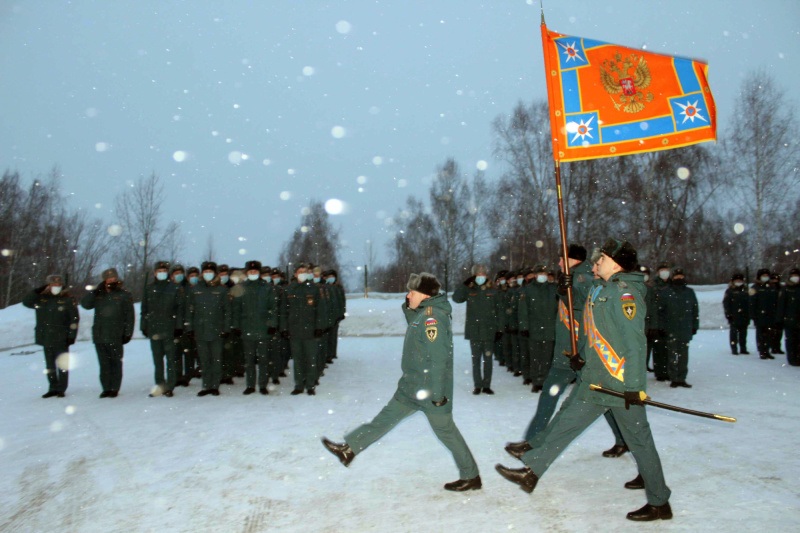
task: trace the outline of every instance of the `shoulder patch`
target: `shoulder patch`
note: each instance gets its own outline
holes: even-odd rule
[[[425,308],[425,315],[428,316],[432,316],[433,314],[433,308],[429,306]]]
[[[438,328],[434,326],[435,327],[427,327],[426,330],[426,335],[429,340],[429,341],[434,342],[436,339],[438,335]]]
[[[426,318],[425,325],[426,327],[430,326],[434,326],[438,323],[436,319],[432,317],[427,319]]]
[[[631,301],[635,301],[635,297],[630,293],[625,292],[621,295],[620,299],[622,302]]]

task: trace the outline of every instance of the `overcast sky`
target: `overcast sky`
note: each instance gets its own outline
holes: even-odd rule
[[[273,265],[311,200],[341,199],[346,211],[333,217],[343,240],[342,266],[352,268],[365,262],[365,242],[372,238],[383,261],[391,234],[385,222],[411,194],[425,197],[435,167],[451,156],[470,174],[484,162],[488,179],[495,179],[504,171],[492,157],[491,121],[500,113],[509,113],[517,102],[545,98],[539,2],[449,0],[423,1],[178,1],[0,0],[0,163],[28,178],[60,166],[71,202],[114,224],[113,197],[138,177],[154,171],[165,180],[167,216],[181,221],[188,236],[185,261],[199,261],[212,232],[220,260],[237,265],[252,257]],[[543,7],[550,30],[665,53],[702,58],[709,62],[709,79],[718,107],[720,133],[729,125],[741,78],[761,66],[791,94],[800,84],[800,0],[684,0],[642,1],[630,0],[548,0]]]

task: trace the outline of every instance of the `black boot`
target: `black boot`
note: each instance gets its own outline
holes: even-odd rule
[[[212,389],[208,392],[213,396],[220,396],[220,394],[219,389]]]
[[[645,489],[644,481],[640,473],[637,477],[632,480],[625,483],[623,488],[634,490]]]
[[[63,398],[65,397],[65,393],[63,392],[58,392],[57,395],[58,398]]]
[[[627,519],[635,521],[652,521],[660,519],[665,520],[670,520],[673,516],[669,503],[668,502],[660,506],[655,506],[648,504],[637,510],[627,514]]]
[[[207,396],[212,393],[210,389],[204,389],[197,393],[198,396]]]
[[[742,349],[740,352],[740,354],[745,355],[750,355],[750,352],[745,349]]]
[[[538,393],[542,391],[543,389],[542,385],[533,385],[531,391],[533,393]]]
[[[533,382],[531,378],[525,378],[523,381],[522,385],[531,385]]]
[[[42,395],[41,397],[43,398],[47,398],[54,397],[58,395],[58,392],[54,391],[48,391],[48,392]]]
[[[316,388],[312,387],[307,389],[307,395],[311,396],[316,394],[315,389]]]
[[[100,393],[99,398],[106,398],[110,396],[110,391],[105,390]]]
[[[243,395],[249,395],[254,393],[255,392],[255,388],[251,387],[247,387],[243,392]]]
[[[492,389],[488,387],[485,387],[481,389],[481,391],[482,393],[491,395],[495,394],[493,390]]]
[[[302,388],[295,388],[291,393],[291,395],[298,395],[303,393],[304,392]]]
[[[267,388],[265,387],[263,387],[259,389],[260,394],[264,395],[268,395],[269,393]]]
[[[508,443],[504,448],[511,456],[519,460],[521,460],[522,455],[533,448],[530,445],[527,441],[516,442]]]
[[[616,444],[606,451],[602,452],[602,456],[605,457],[614,458],[619,457],[629,451],[627,445],[620,445]]]
[[[444,485],[445,490],[460,492],[471,490],[478,490],[482,488],[482,483],[479,475],[474,478],[465,480],[461,479]]]
[[[323,436],[322,441],[325,448],[338,458],[342,464],[346,467],[350,464],[355,457],[355,454],[347,443],[334,443]]]
[[[528,493],[532,493],[538,481],[538,476],[535,475],[529,467],[526,467],[518,469],[510,469],[498,463],[495,467],[496,471],[502,476],[508,480],[519,485],[522,490]]]
[[[280,380],[277,378],[273,378],[272,380],[272,384],[277,385],[281,384],[280,383]]]
[[[170,398],[174,396],[174,395],[173,391],[165,391],[163,395],[166,397],[170,397]]]
[[[476,387],[476,388],[473,389],[472,394],[475,395],[479,395],[481,391],[481,389]]]

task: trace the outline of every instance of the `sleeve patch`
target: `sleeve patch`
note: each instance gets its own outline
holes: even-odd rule
[[[427,327],[426,330],[426,335],[428,339],[433,343],[436,339],[438,335],[438,328],[434,326],[435,327]]]
[[[623,303],[626,302],[633,302],[635,301],[635,297],[630,293],[623,293],[620,298],[620,299]]]
[[[437,325],[437,321],[435,318],[431,317],[431,318],[426,319],[425,325],[426,327],[430,326],[434,326]]]

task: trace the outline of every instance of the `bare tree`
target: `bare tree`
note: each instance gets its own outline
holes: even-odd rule
[[[487,225],[487,212],[491,199],[490,192],[483,170],[477,170],[474,175],[469,190],[469,202],[466,215],[467,231],[467,265],[471,266],[476,264],[484,252],[483,248],[489,236]]]
[[[468,241],[469,227],[468,214],[470,199],[469,188],[465,182],[458,165],[453,158],[449,158],[438,169],[430,189],[430,199],[432,215],[435,230],[441,244],[441,253],[437,258],[444,275],[444,287],[446,292],[449,288],[449,278],[462,274],[469,260]]]
[[[339,271],[341,266],[338,254],[340,248],[338,232],[331,223],[330,216],[325,209],[322,202],[314,201],[306,210],[299,227],[294,231],[292,237],[284,245],[279,260],[281,265],[294,264],[303,261],[309,262]]]

